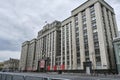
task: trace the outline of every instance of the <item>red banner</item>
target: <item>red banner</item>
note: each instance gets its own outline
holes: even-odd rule
[[[57,70],[57,66],[56,65],[52,68],[55,70]]]
[[[40,63],[40,68],[44,68],[45,66],[45,60],[41,60]]]
[[[47,70],[49,71],[50,70],[50,66],[47,66]]]

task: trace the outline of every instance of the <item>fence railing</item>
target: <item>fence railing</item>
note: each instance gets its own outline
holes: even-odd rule
[[[56,78],[45,77],[41,77],[30,75],[25,75],[17,74],[13,73],[15,74],[10,73],[6,73],[2,72],[4,73],[0,73],[0,80],[70,80],[70,79]]]

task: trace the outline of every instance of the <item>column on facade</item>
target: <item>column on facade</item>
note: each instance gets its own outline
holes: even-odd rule
[[[51,66],[50,64],[51,70],[53,70],[53,52],[54,54],[53,49],[53,32],[49,35],[51,35],[51,46],[50,44],[51,48],[51,56],[50,54],[51,60],[50,58],[51,62]]]
[[[90,61],[92,61],[92,68],[95,69],[96,67],[95,54],[95,53],[94,49],[95,51],[94,46],[93,37],[93,33],[91,23],[91,19],[90,12],[90,8],[87,8],[86,11],[86,17],[87,23],[87,27],[88,41],[89,53]]]
[[[63,64],[63,29],[62,31],[63,27],[61,27],[61,67]]]
[[[72,36],[71,35],[72,31],[71,33],[71,23],[69,23],[68,27],[69,25],[68,29],[69,28],[68,32],[69,30],[69,69],[72,69],[72,59],[71,58],[72,54],[71,49],[72,51],[71,44],[72,44],[71,39]]]
[[[79,28],[79,32],[80,44],[80,55],[81,65],[81,69],[83,69],[83,62],[85,62],[85,55],[84,44],[83,33],[82,22],[81,18],[82,19],[81,13],[79,13],[78,18]]]
[[[75,35],[75,24],[74,17],[72,17],[72,27],[73,25],[72,29],[72,33],[73,31],[72,36],[72,42],[73,48],[72,46],[73,50],[73,69],[77,69],[77,62],[76,49],[76,42],[75,38],[76,40]]]
[[[48,34],[49,38],[48,43],[49,41],[48,46],[48,56],[50,59],[51,50],[50,46],[51,47],[50,43],[51,39],[50,41],[51,37],[49,32],[49,36]]]
[[[96,21],[98,32],[98,37],[100,50],[101,62],[101,69],[108,69],[109,68],[109,64],[107,52],[106,43],[105,38],[106,40],[105,35],[106,33],[104,31],[104,27],[102,19],[102,14],[101,10],[102,12],[101,8],[100,3],[96,3],[95,6],[95,13],[96,15],[95,14],[96,18],[97,23]]]
[[[57,43],[56,44],[57,40],[56,42],[57,38],[57,31],[55,31],[53,32],[54,36],[53,35],[54,39],[54,43],[53,41],[54,49],[54,53],[53,60],[54,64],[53,64],[55,67],[56,63],[55,65],[56,61],[55,62],[56,58],[57,51],[56,53],[57,49],[56,51],[57,45],[56,47]]]
[[[66,28],[67,28],[65,24],[64,28],[65,26],[64,31],[65,29],[64,33],[65,32],[64,36],[65,34],[64,40],[65,38],[65,69],[67,69],[67,40],[66,36],[67,38],[66,33]]]
[[[49,51],[50,53],[49,48],[49,32],[48,34],[47,37],[48,35],[47,42],[47,57],[49,57]]]
[[[42,44],[41,38],[39,38],[38,41],[38,61],[42,58],[41,52],[41,48]],[[38,64],[38,62],[36,63]]]
[[[42,44],[38,46],[40,46],[39,49],[39,59],[38,60],[42,59],[42,51],[43,47],[42,49],[43,44],[43,40],[44,39],[40,38],[39,44]]]
[[[47,37],[48,35],[47,44],[47,57],[49,57],[49,51],[50,53],[49,48],[49,32],[48,34]]]
[[[50,58],[50,32],[48,35],[48,58]]]
[[[48,35],[46,35],[46,42],[45,46],[46,45],[45,55],[46,59],[48,56]]]
[[[39,47],[38,44],[39,46],[38,42],[39,40],[37,38],[36,43],[36,47],[35,58],[35,62],[34,67],[37,71],[38,61],[38,51]]]

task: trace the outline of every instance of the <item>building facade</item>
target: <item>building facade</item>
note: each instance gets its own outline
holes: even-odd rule
[[[120,31],[118,32],[119,34],[119,38],[120,36]]]
[[[0,71],[3,69],[4,65],[4,63],[2,62],[0,62]]]
[[[56,21],[43,27],[44,28],[40,31],[38,33],[36,48],[36,52],[35,63],[36,67],[34,68],[38,69],[40,59],[49,58],[49,62],[47,65],[48,68],[49,66],[49,70],[55,70],[74,71],[91,70],[106,71],[115,72],[116,70],[115,61],[115,57],[114,50],[112,42],[113,42],[113,38],[118,36],[118,31],[116,22],[115,15],[113,8],[109,5],[103,0],[89,0],[87,1],[75,9],[71,11],[71,16],[63,21],[61,22]]]
[[[34,71],[35,67],[34,69],[35,65],[35,61],[36,49],[36,39],[32,39],[31,41],[27,41],[22,44],[21,57],[20,61],[19,65],[20,63],[19,70],[24,71]]]
[[[56,64],[60,65],[60,62],[57,60],[60,60],[61,56],[60,54],[61,50],[60,48],[61,44],[60,46],[61,42],[60,44],[61,38],[60,39],[61,34],[60,27],[61,27],[61,23],[58,21],[54,21],[53,23],[45,25],[42,30],[41,29],[38,33],[37,42],[36,48],[37,46],[36,51],[37,56],[36,61],[36,70],[38,66],[41,67],[39,66],[41,65],[38,65],[38,61],[43,60],[49,59],[49,61],[46,65],[47,67],[45,68],[50,67],[50,70],[53,70],[53,66],[54,68]]]
[[[85,69],[85,65],[87,68],[87,64],[94,70],[112,70],[114,71],[116,67],[115,64],[115,58],[113,50],[113,43],[112,45],[113,38],[118,36],[118,32],[116,23],[115,18],[115,14],[113,8],[109,5],[103,0],[88,0],[88,1],[78,7],[71,12],[72,13],[71,17],[63,21],[61,27],[61,64],[63,64],[65,65],[65,69],[67,70],[71,69],[76,70],[76,69],[81,70]],[[89,62],[91,63],[88,63]]]
[[[15,71],[19,70],[19,60],[17,59],[10,58],[9,60],[5,61],[4,60],[4,65],[3,70],[11,71]]]
[[[116,62],[119,75],[120,73],[120,37],[116,37],[118,38],[115,38],[113,42],[114,46],[115,54],[116,58]]]

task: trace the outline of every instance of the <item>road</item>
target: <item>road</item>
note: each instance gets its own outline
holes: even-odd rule
[[[108,76],[103,76],[105,75],[97,76],[84,75],[76,74],[57,74],[53,73],[55,74],[51,73],[14,73],[4,72],[0,72],[0,80],[120,80],[120,76],[112,76],[114,75]]]

